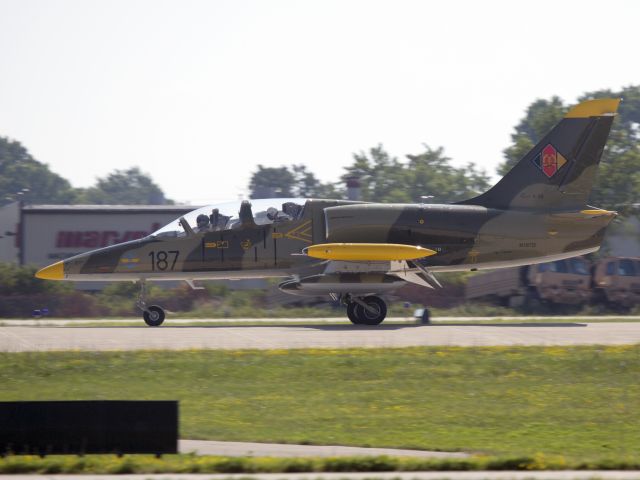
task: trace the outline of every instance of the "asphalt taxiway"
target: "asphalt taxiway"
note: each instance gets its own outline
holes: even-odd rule
[[[587,345],[592,344],[615,345],[640,343],[640,322],[622,322],[582,323],[569,321],[553,323],[513,322],[489,324],[459,323],[452,325],[393,324],[368,327],[343,324],[189,326],[172,324],[168,320],[165,325],[155,328],[140,326],[101,326],[89,325],[67,326],[0,326],[0,351],[7,352],[75,350],[86,351],[139,350],[228,349],[354,348],[382,348],[420,346],[504,346],[527,345]]]

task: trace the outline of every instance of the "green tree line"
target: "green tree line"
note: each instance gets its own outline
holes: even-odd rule
[[[162,190],[151,178],[136,166],[125,170],[116,170],[105,177],[97,179],[95,185],[88,188],[74,188],[68,180],[51,171],[47,165],[36,160],[20,142],[4,137],[0,137],[0,206],[19,198],[28,203],[39,204],[161,204],[174,203],[166,198]]]
[[[344,167],[344,173],[338,182],[322,182],[302,163],[278,167],[256,166],[247,189],[251,198],[263,198],[267,196],[333,198],[346,198],[347,193],[344,185],[347,178],[357,177],[361,186],[361,199],[366,201],[387,202],[420,202],[426,197],[432,202],[449,202],[470,198],[490,187],[488,174],[472,163],[462,167],[454,166],[442,147],[433,148],[425,144],[422,151],[406,154],[400,159],[390,154],[381,144],[353,154],[352,163]],[[152,178],[137,167],[115,171],[102,178],[89,188],[74,188],[69,181],[52,171],[47,165],[36,160],[20,142],[0,136],[0,205],[20,197],[29,203],[78,204],[163,204],[172,203]],[[579,100],[606,97],[618,97],[623,99],[608,142],[590,201],[594,205],[605,208],[620,209],[639,202],[640,180],[640,84],[616,90],[601,90],[585,93]],[[547,99],[537,99],[528,106],[523,117],[514,128],[510,144],[503,150],[504,158],[496,171],[502,176],[533,147],[562,117],[570,106],[557,96]]]

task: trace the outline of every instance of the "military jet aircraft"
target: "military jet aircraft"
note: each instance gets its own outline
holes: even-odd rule
[[[328,295],[344,304],[348,318],[355,324],[376,325],[385,319],[387,307],[380,295],[409,282],[428,287],[440,286],[434,274],[438,272],[500,268],[547,262],[598,251],[608,225],[617,213],[588,206],[587,202],[606,141],[619,103],[619,99],[597,99],[583,102],[570,109],[563,119],[490,190],[474,198],[452,204],[388,204],[316,199],[274,199],[237,202],[197,209],[144,238],[80,254],[42,269],[35,275],[39,278],[78,281],[110,280],[140,282],[141,292],[137,303],[148,326],[159,326],[166,318],[161,306],[146,304],[145,281],[186,280],[193,288],[196,280],[281,277],[280,290],[297,295]]]

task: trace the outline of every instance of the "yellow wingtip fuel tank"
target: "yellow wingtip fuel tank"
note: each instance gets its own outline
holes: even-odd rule
[[[399,244],[354,243],[329,243],[309,246],[304,251],[308,256],[319,259],[349,261],[388,261],[411,260],[422,258],[436,254],[436,251],[418,246]]]

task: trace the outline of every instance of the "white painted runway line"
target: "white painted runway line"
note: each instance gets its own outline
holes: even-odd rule
[[[313,324],[307,325],[248,326],[172,326],[168,324],[159,328],[114,326],[42,327],[8,326],[0,327],[0,351],[7,352],[70,350],[93,351],[131,350],[240,349],[336,348],[434,346],[588,345],[592,344],[615,345],[640,343],[640,323],[625,322],[615,323],[536,323],[514,322],[512,323],[449,325],[419,325],[415,324],[367,326]]]

